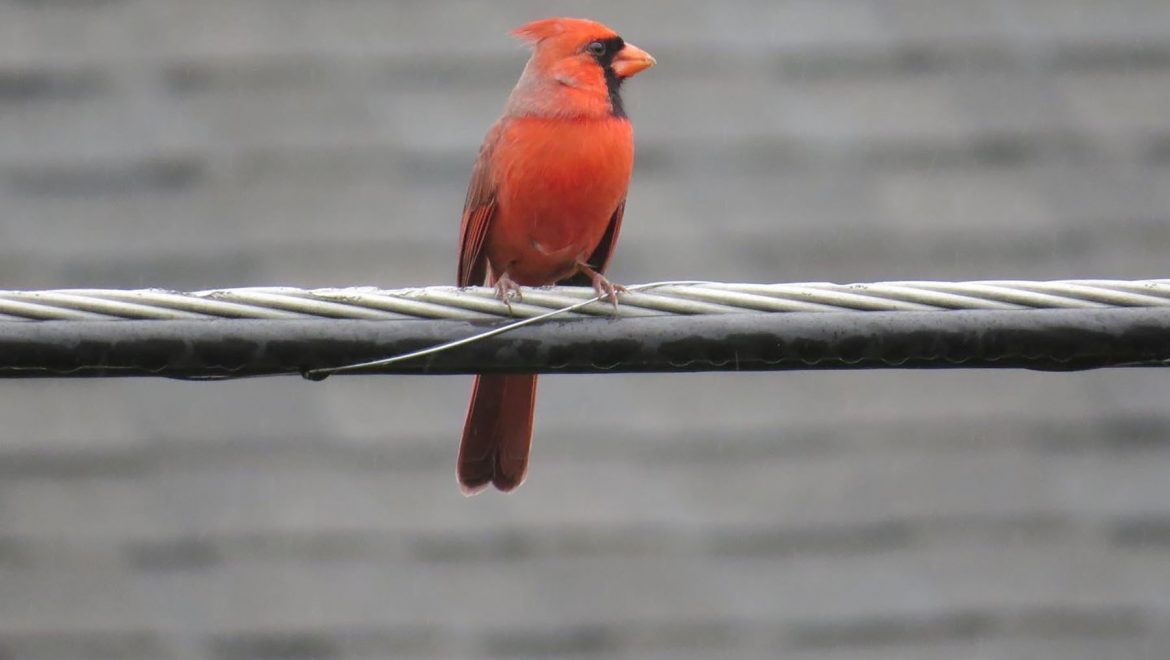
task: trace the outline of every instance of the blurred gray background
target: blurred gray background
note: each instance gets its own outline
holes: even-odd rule
[[[878,372],[544,378],[530,480],[513,496],[460,497],[452,471],[470,380],[462,377],[275,379],[209,384],[112,380],[0,382],[0,659],[188,659],[515,658],[1067,659],[1170,658],[1170,384],[1164,371],[1078,373]],[[1164,0],[757,0],[740,2],[265,0],[0,0],[0,287],[416,286],[452,282],[459,212],[472,159],[527,56],[505,33],[526,20],[563,13],[601,19],[658,57],[659,65],[628,84],[627,105],[638,135],[639,159],[612,278],[625,283],[676,278],[763,282],[1170,276],[1170,4]]]

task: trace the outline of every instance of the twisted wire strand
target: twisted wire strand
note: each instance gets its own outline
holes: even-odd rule
[[[1170,307],[1170,279],[1049,281],[994,280],[966,282],[911,281],[846,284],[821,283],[751,284],[704,282],[662,282],[636,286],[622,295],[617,310],[604,301],[587,302],[596,296],[592,289],[579,287],[524,288],[522,300],[503,304],[491,288],[442,286],[393,290],[368,287],[305,289],[286,287],[254,287],[188,292],[147,289],[134,290],[78,289],[34,291],[0,291],[0,321],[64,320],[69,321],[257,319],[277,320],[332,319],[381,320],[430,319],[479,320],[498,318],[531,318],[572,306],[569,317],[606,316],[630,317],[783,312],[820,312],[1063,309],[1101,309],[1115,307]]]

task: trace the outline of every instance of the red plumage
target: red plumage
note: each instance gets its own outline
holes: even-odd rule
[[[655,64],[653,58],[601,24],[583,19],[552,18],[526,24],[512,33],[533,46],[533,53],[499,120],[489,130],[472,173],[460,227],[458,281],[461,286],[490,284],[504,300],[522,286],[543,286],[582,276],[615,304],[618,289],[603,277],[619,233],[634,156],[633,132],[619,100],[620,82]],[[531,438],[536,375],[476,376],[458,460],[458,479],[464,493],[475,494],[489,483],[506,492],[517,487],[525,477]]]

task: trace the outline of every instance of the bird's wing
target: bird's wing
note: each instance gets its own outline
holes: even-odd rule
[[[487,269],[487,257],[484,251],[485,239],[497,208],[491,165],[492,155],[502,130],[501,124],[497,124],[489,132],[480,150],[480,154],[473,168],[463,211],[459,236],[459,250],[457,284],[461,286],[480,285],[486,283]]]
[[[600,273],[604,273],[610,261],[619,235],[624,214],[625,200],[623,199],[612,214],[605,233],[598,245],[590,256],[587,262]]]

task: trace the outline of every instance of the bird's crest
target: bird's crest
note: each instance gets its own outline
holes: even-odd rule
[[[515,29],[510,34],[528,45],[535,45],[544,40],[567,33],[574,33],[589,34],[589,38],[606,38],[617,35],[611,29],[600,23],[586,19],[559,17],[553,17],[533,21]]]

